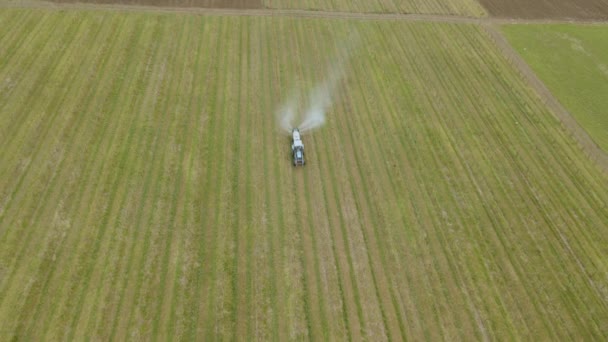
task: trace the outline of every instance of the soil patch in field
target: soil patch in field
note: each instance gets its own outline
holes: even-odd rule
[[[247,9],[255,9],[263,7],[262,0],[52,0],[53,2],[60,3],[81,3],[104,4],[142,5],[153,6],[204,8],[224,8]]]
[[[592,19],[596,20],[601,19],[608,19],[608,2],[605,0],[537,0],[533,1],[527,0],[479,0],[491,16],[507,18],[546,19]]]

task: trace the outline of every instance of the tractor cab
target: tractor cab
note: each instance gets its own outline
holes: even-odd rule
[[[293,142],[291,147],[292,149],[294,166],[301,166],[305,165],[304,152],[304,146],[301,140],[299,130],[295,128],[292,132],[292,134]]]

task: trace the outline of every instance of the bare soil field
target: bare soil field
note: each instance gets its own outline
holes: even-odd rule
[[[491,16],[509,18],[543,19],[560,18],[583,19],[608,19],[608,0],[538,0],[534,1],[524,0],[512,0],[508,1],[500,0],[479,0]]]
[[[221,8],[253,9],[264,7],[261,0],[52,0],[53,2],[60,3],[82,3],[105,4],[143,5],[176,7]]]

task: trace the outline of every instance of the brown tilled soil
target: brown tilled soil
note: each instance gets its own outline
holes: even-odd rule
[[[506,18],[543,19],[566,19],[570,18],[575,19],[608,19],[608,0],[479,0],[491,16]]]
[[[262,0],[52,0],[53,2],[60,3],[81,3],[104,4],[142,5],[153,6],[182,7],[203,8],[227,8],[250,9],[263,8]]]

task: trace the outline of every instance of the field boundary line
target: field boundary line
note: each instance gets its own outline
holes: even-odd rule
[[[63,11],[68,10],[99,10],[125,12],[141,12],[174,13],[213,16],[239,16],[307,18],[336,19],[373,20],[382,21],[387,20],[402,21],[482,24],[562,24],[571,23],[593,25],[608,25],[608,21],[571,18],[572,19],[533,19],[486,17],[478,17],[443,14],[389,13],[355,12],[297,9],[273,9],[269,8],[257,9],[248,9],[185,7],[167,7],[144,5],[106,4],[71,3],[56,3],[44,1],[28,0],[0,0],[0,8],[27,9],[43,9]]]
[[[501,51],[510,64],[519,71],[520,75],[525,79],[528,85],[532,87],[543,103],[554,115],[577,142],[581,148],[587,155],[604,173],[608,173],[608,154],[599,147],[586,131],[552,93],[527,63],[510,44],[501,32],[497,29],[495,25],[487,24],[482,25],[482,26],[491,39]]]

